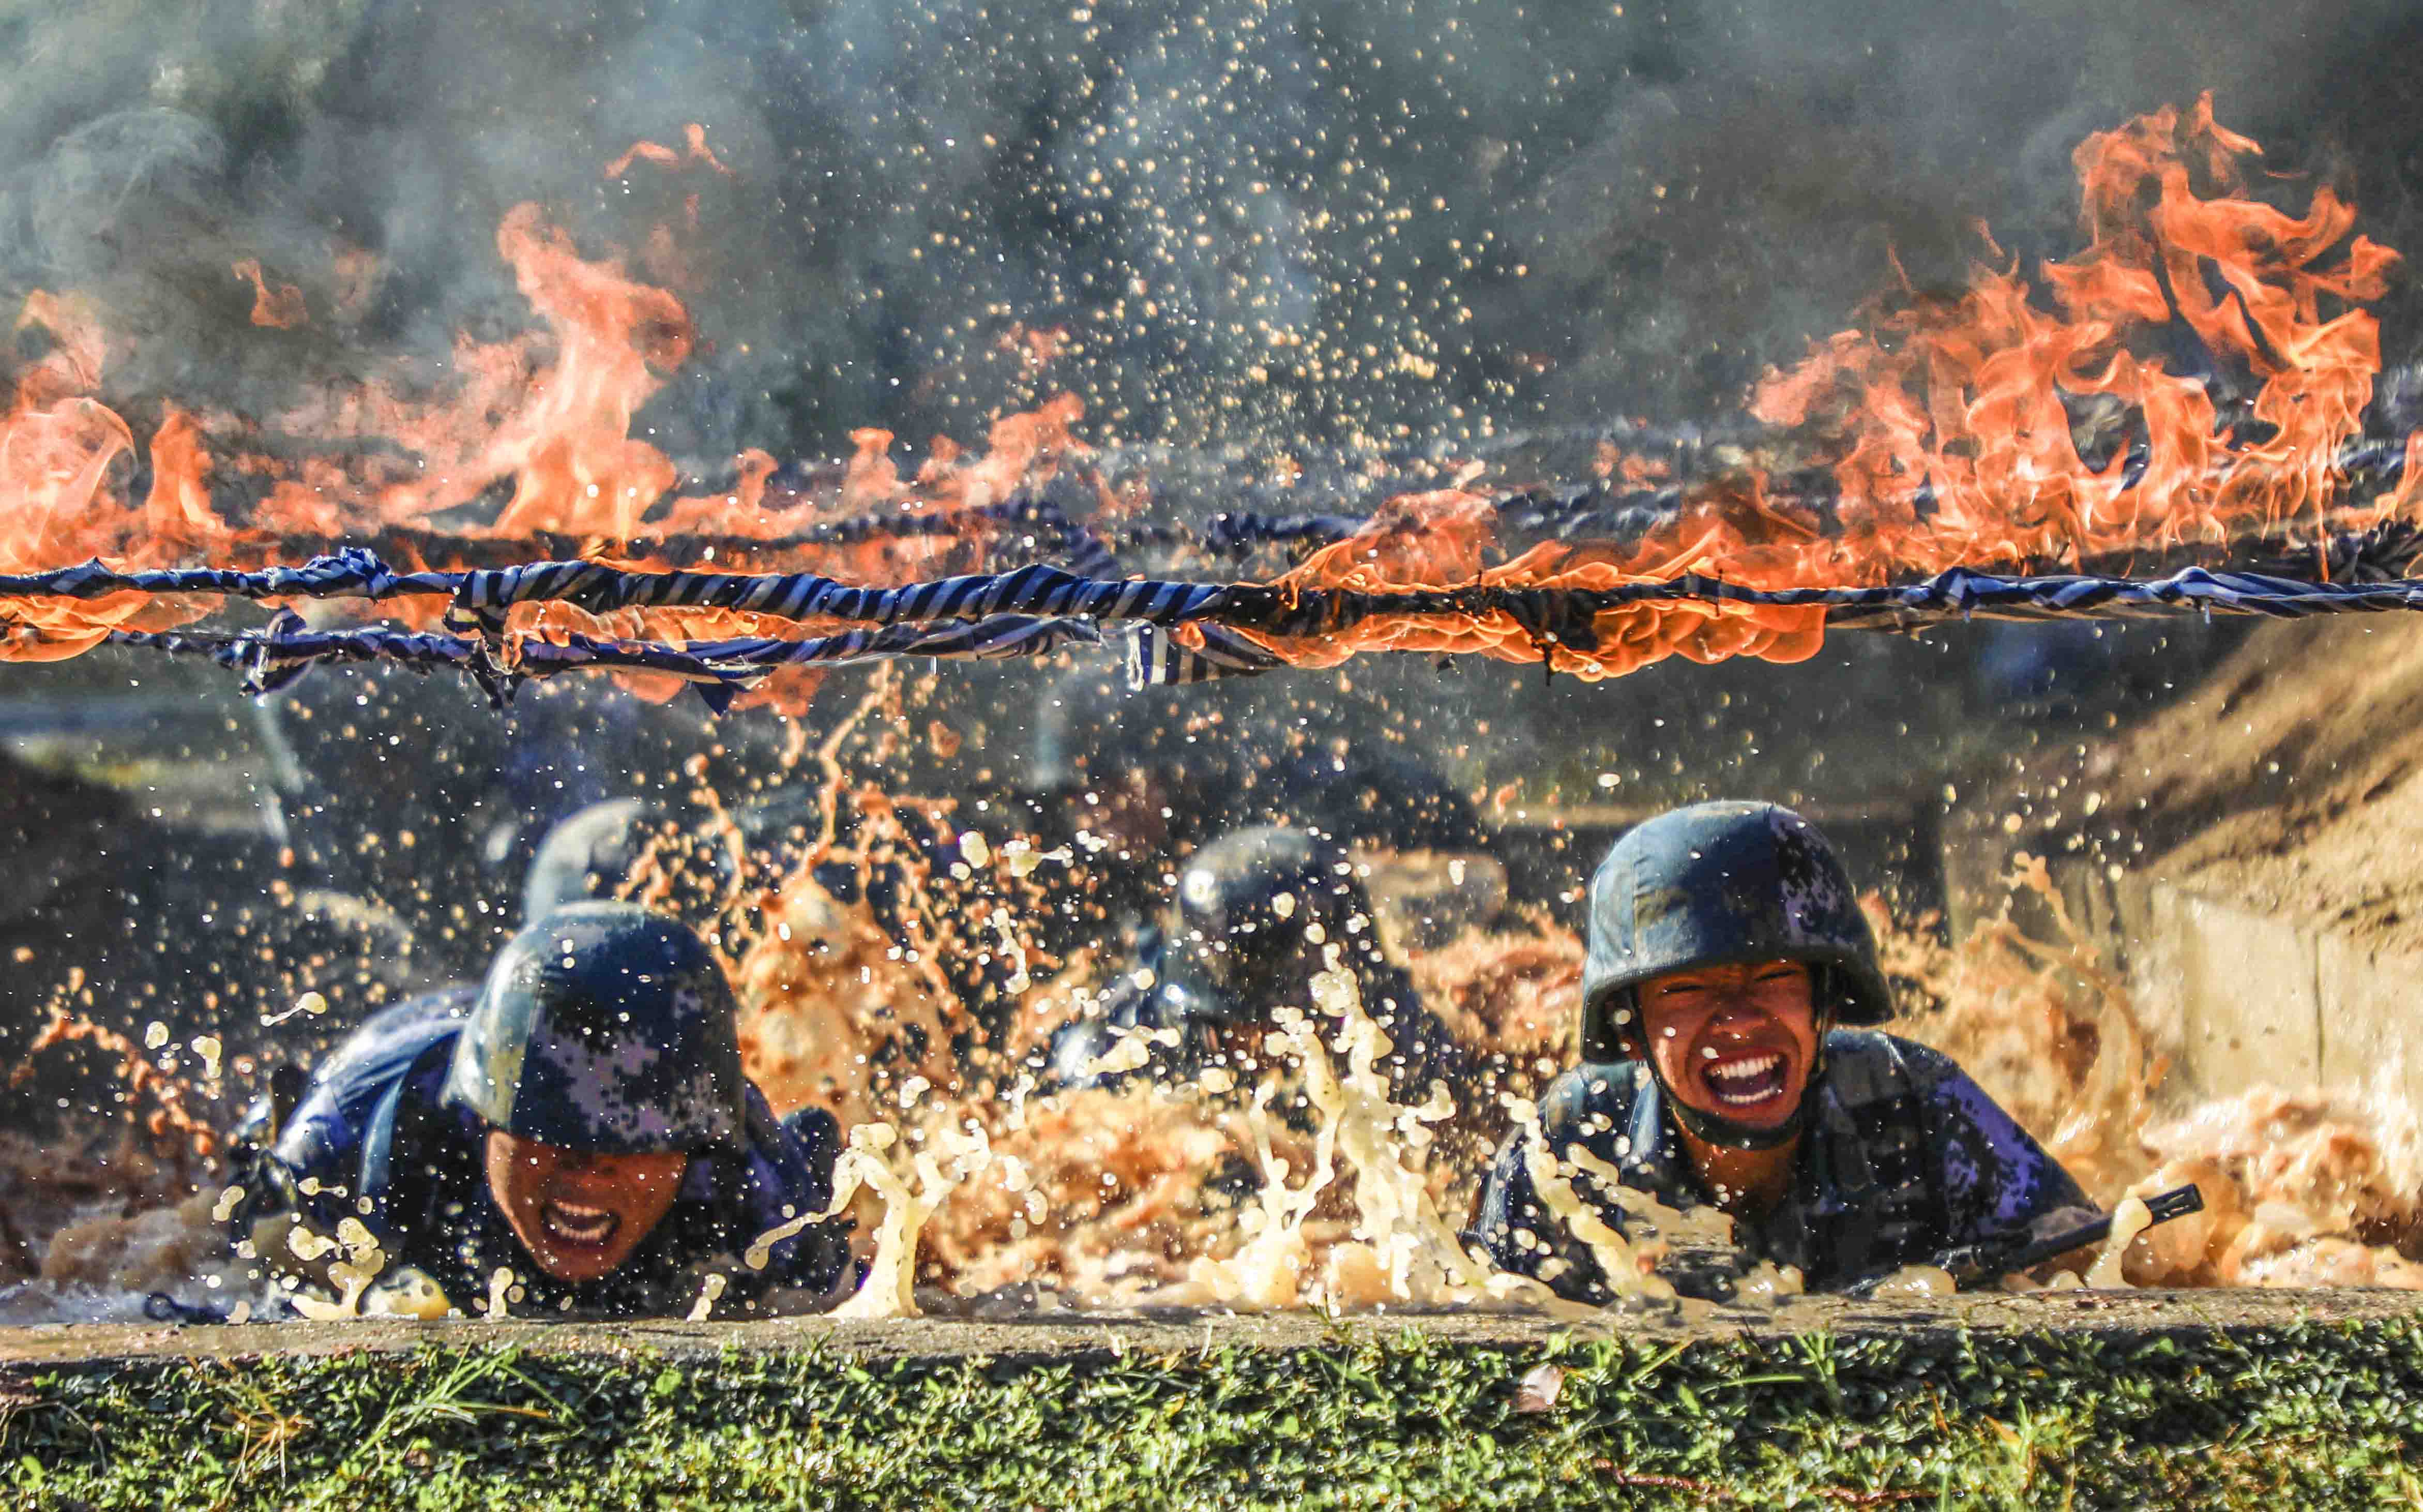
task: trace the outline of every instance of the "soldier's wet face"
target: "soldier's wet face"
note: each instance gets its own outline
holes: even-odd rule
[[[607,1154],[570,1150],[491,1129],[486,1145],[485,1166],[490,1193],[523,1247],[545,1273],[562,1282],[578,1283],[604,1277],[621,1265],[671,1208],[690,1157],[685,1153]]]
[[[1798,1106],[1815,1052],[1817,1031],[1813,976],[1807,964],[1772,961],[1687,969],[1654,979],[1640,985],[1639,998],[1648,1047],[1668,1088],[1699,1111],[1755,1128],[1775,1128],[1789,1120]]]

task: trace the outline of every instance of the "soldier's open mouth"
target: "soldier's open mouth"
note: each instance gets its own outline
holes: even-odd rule
[[[1718,1102],[1731,1108],[1748,1108],[1780,1096],[1790,1078],[1787,1058],[1780,1052],[1770,1051],[1739,1055],[1709,1064],[1702,1074],[1704,1085]]]
[[[540,1210],[541,1224],[549,1238],[569,1247],[602,1248],[619,1227],[620,1218],[614,1211],[548,1200]]]

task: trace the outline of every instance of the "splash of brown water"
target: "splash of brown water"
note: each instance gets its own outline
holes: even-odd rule
[[[2125,982],[2067,913],[2041,858],[2021,856],[2012,887],[2045,903],[2062,938],[2057,945],[2030,938],[2004,914],[1981,923],[1956,948],[1940,946],[1928,929],[1898,930],[1871,899],[1887,969],[1933,1004],[1890,1026],[1892,1031],[1944,1050],[2048,1147],[2102,1206],[2194,1181],[2202,1189],[2205,1210],[2151,1229],[2121,1249],[2121,1274],[2137,1285],[2375,1285],[2423,1288],[2423,1113],[2383,1087],[2288,1090],[2264,1084],[2189,1106],[2166,1105],[2159,1093],[2163,1065],[2148,1047]]]
[[[2032,938],[2004,911],[1952,947],[1923,926],[1899,928],[1872,898],[1885,963],[1918,1006],[1889,1028],[1950,1054],[2077,1176],[2101,1206],[2195,1180],[2207,1210],[2114,1244],[2099,1276],[2143,1285],[2423,1285],[2423,1268],[2410,1257],[2423,1236],[2423,1131],[2415,1111],[2383,1092],[2260,1088],[2183,1109],[2162,1101],[2162,1064],[2137,1020],[2126,982],[2066,910],[2041,859],[2023,857],[2011,886],[2046,905],[2058,941]],[[1270,1115],[1268,1095],[1246,1106],[1224,1098],[1225,1078],[1210,1089],[1137,1081],[1022,1106],[1007,1133],[995,1126],[996,1174],[958,1190],[926,1225],[926,1281],[972,1293],[1037,1280],[1089,1306],[1163,1297],[1245,1306],[1369,1302],[1393,1296],[1365,1207],[1337,1138],[1356,1117],[1332,1094],[1293,1128]],[[1411,960],[1428,1001],[1444,1006],[1465,1042],[1518,1059],[1543,1055],[1571,1031],[1580,944],[1573,937],[1472,934]],[[1471,1150],[1440,1163],[1401,1130],[1387,1137],[1445,1203],[1470,1200],[1480,1172]],[[1221,1161],[1262,1178],[1263,1196],[1240,1200],[1212,1191],[1203,1174]],[[951,1111],[982,1117],[986,1104],[970,1103]]]
[[[150,1155],[188,1175],[198,1171],[217,1151],[220,1136],[188,1106],[194,1088],[182,1077],[155,1064],[144,1048],[127,1036],[68,1008],[63,1002],[53,1002],[47,1020],[30,1042],[20,1062],[8,1074],[10,1088],[24,1087],[37,1074],[39,1058],[56,1047],[90,1045],[111,1061],[111,1074],[124,1086],[122,1099],[130,1120],[137,1121]],[[216,1079],[215,1042],[207,1074]],[[81,984],[81,972],[71,975],[71,993]]]
[[[885,1284],[863,1307],[905,1312],[921,1287],[970,1297],[1025,1282],[1091,1308],[1175,1301],[1259,1307],[1504,1299],[1465,1274],[1444,1234],[1474,1197],[1492,1138],[1433,1138],[1436,1113],[1394,1106],[1345,1005],[1322,1004],[1350,1031],[1329,1043],[1300,1018],[1255,1061],[1217,1067],[1181,1086],[1142,1079],[1041,1098],[1017,1058],[1098,979],[1091,962],[1075,962],[1030,987],[1006,1056],[950,1037],[964,1010],[942,998],[863,903],[845,908],[815,883],[805,862],[768,890],[714,883],[712,903],[731,907],[722,939],[743,1011],[751,1073],[781,1106],[827,1106],[855,1130],[856,1176],[883,1197],[862,1214],[892,1224]],[[1872,899],[1883,959],[1910,1010],[1889,1028],[1950,1054],[2076,1175],[2100,1205],[2194,1180],[2207,1207],[2114,1248],[2119,1275],[2137,1285],[2423,1285],[2423,1123],[2384,1089],[2256,1089],[2190,1107],[2163,1100],[2162,1067],[2138,1023],[2125,981],[2067,912],[2041,859],[2022,857],[2010,885],[2045,906],[2055,939],[2033,938],[2005,911],[1947,947],[1925,919],[1900,926]],[[8,1204],[31,1215],[0,1262],[56,1279],[138,1287],[207,1264],[209,1192],[193,1199],[202,1135],[175,1077],[153,1069],[133,1042],[62,1012],[40,1042],[92,1044],[117,1053],[144,1115],[120,1119],[118,1151],[70,1171],[66,1156],[28,1148],[0,1162],[11,1196],[48,1185],[58,1201]],[[1565,1058],[1575,1013],[1581,942],[1556,929],[1537,933],[1473,931],[1408,959],[1424,996],[1525,1101]],[[857,853],[832,838],[846,787],[838,743],[819,755],[829,800],[814,858]],[[962,847],[1012,881],[1034,881],[1014,844]],[[941,885],[928,869],[911,887]]]

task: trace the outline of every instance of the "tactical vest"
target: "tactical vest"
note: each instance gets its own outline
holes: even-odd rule
[[[1828,1037],[1826,1070],[1782,1198],[1772,1210],[1738,1226],[1735,1241],[1753,1257],[1798,1266],[1814,1291],[1931,1258],[1951,1248],[2021,1231],[2051,1210],[2086,1202],[2073,1180],[1949,1060],[1930,1049],[1869,1030],[1835,1030]],[[1542,1135],[1560,1153],[1578,1144],[1619,1169],[1626,1185],[1686,1210],[1711,1202],[1655,1082],[1637,1062],[1586,1064],[1564,1074],[1540,1101]],[[1532,1187],[1525,1160],[1526,1136],[1518,1129],[1498,1154],[1468,1236],[1502,1269],[1544,1280],[1564,1297],[1596,1302],[1610,1295],[1591,1250],[1544,1211]],[[1574,1184],[1620,1232],[1633,1223],[1617,1204],[1579,1174]]]

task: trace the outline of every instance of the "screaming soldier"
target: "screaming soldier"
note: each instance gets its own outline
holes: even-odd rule
[[[1891,996],[1847,873],[1823,836],[1800,815],[1773,804],[1723,801],[1679,808],[1637,825],[1615,844],[1592,878],[1580,1058],[1538,1101],[1538,1134],[1560,1162],[1577,1146],[1619,1170],[1622,1183],[1678,1210],[1713,1202],[1735,1220],[1737,1242],[1752,1257],[1799,1268],[1810,1290],[1840,1289],[1897,1268],[2018,1238],[2039,1238],[2094,1213],[2075,1180],[1956,1066],[1937,1051],[1868,1028],[1891,1016]],[[1495,1161],[1472,1235],[1501,1269],[1536,1278],[1569,1299],[1604,1303],[1613,1293],[1592,1250],[1543,1206],[1528,1167],[1528,1132],[1518,1126]],[[1572,1185],[1620,1233],[1634,1220],[1583,1171]]]
[[[693,931],[632,904],[591,901],[548,911],[502,947],[483,984],[419,998],[375,1015],[318,1067],[284,1116],[266,1099],[238,1133],[251,1163],[234,1229],[275,1269],[325,1282],[340,1245],[422,1273],[457,1311],[486,1296],[500,1269],[523,1311],[643,1314],[687,1312],[711,1273],[724,1276],[723,1305],[813,1306],[856,1278],[843,1224],[812,1220],[829,1205],[840,1129],[830,1112],[807,1107],[779,1122],[742,1069],[732,995],[717,961]]]

